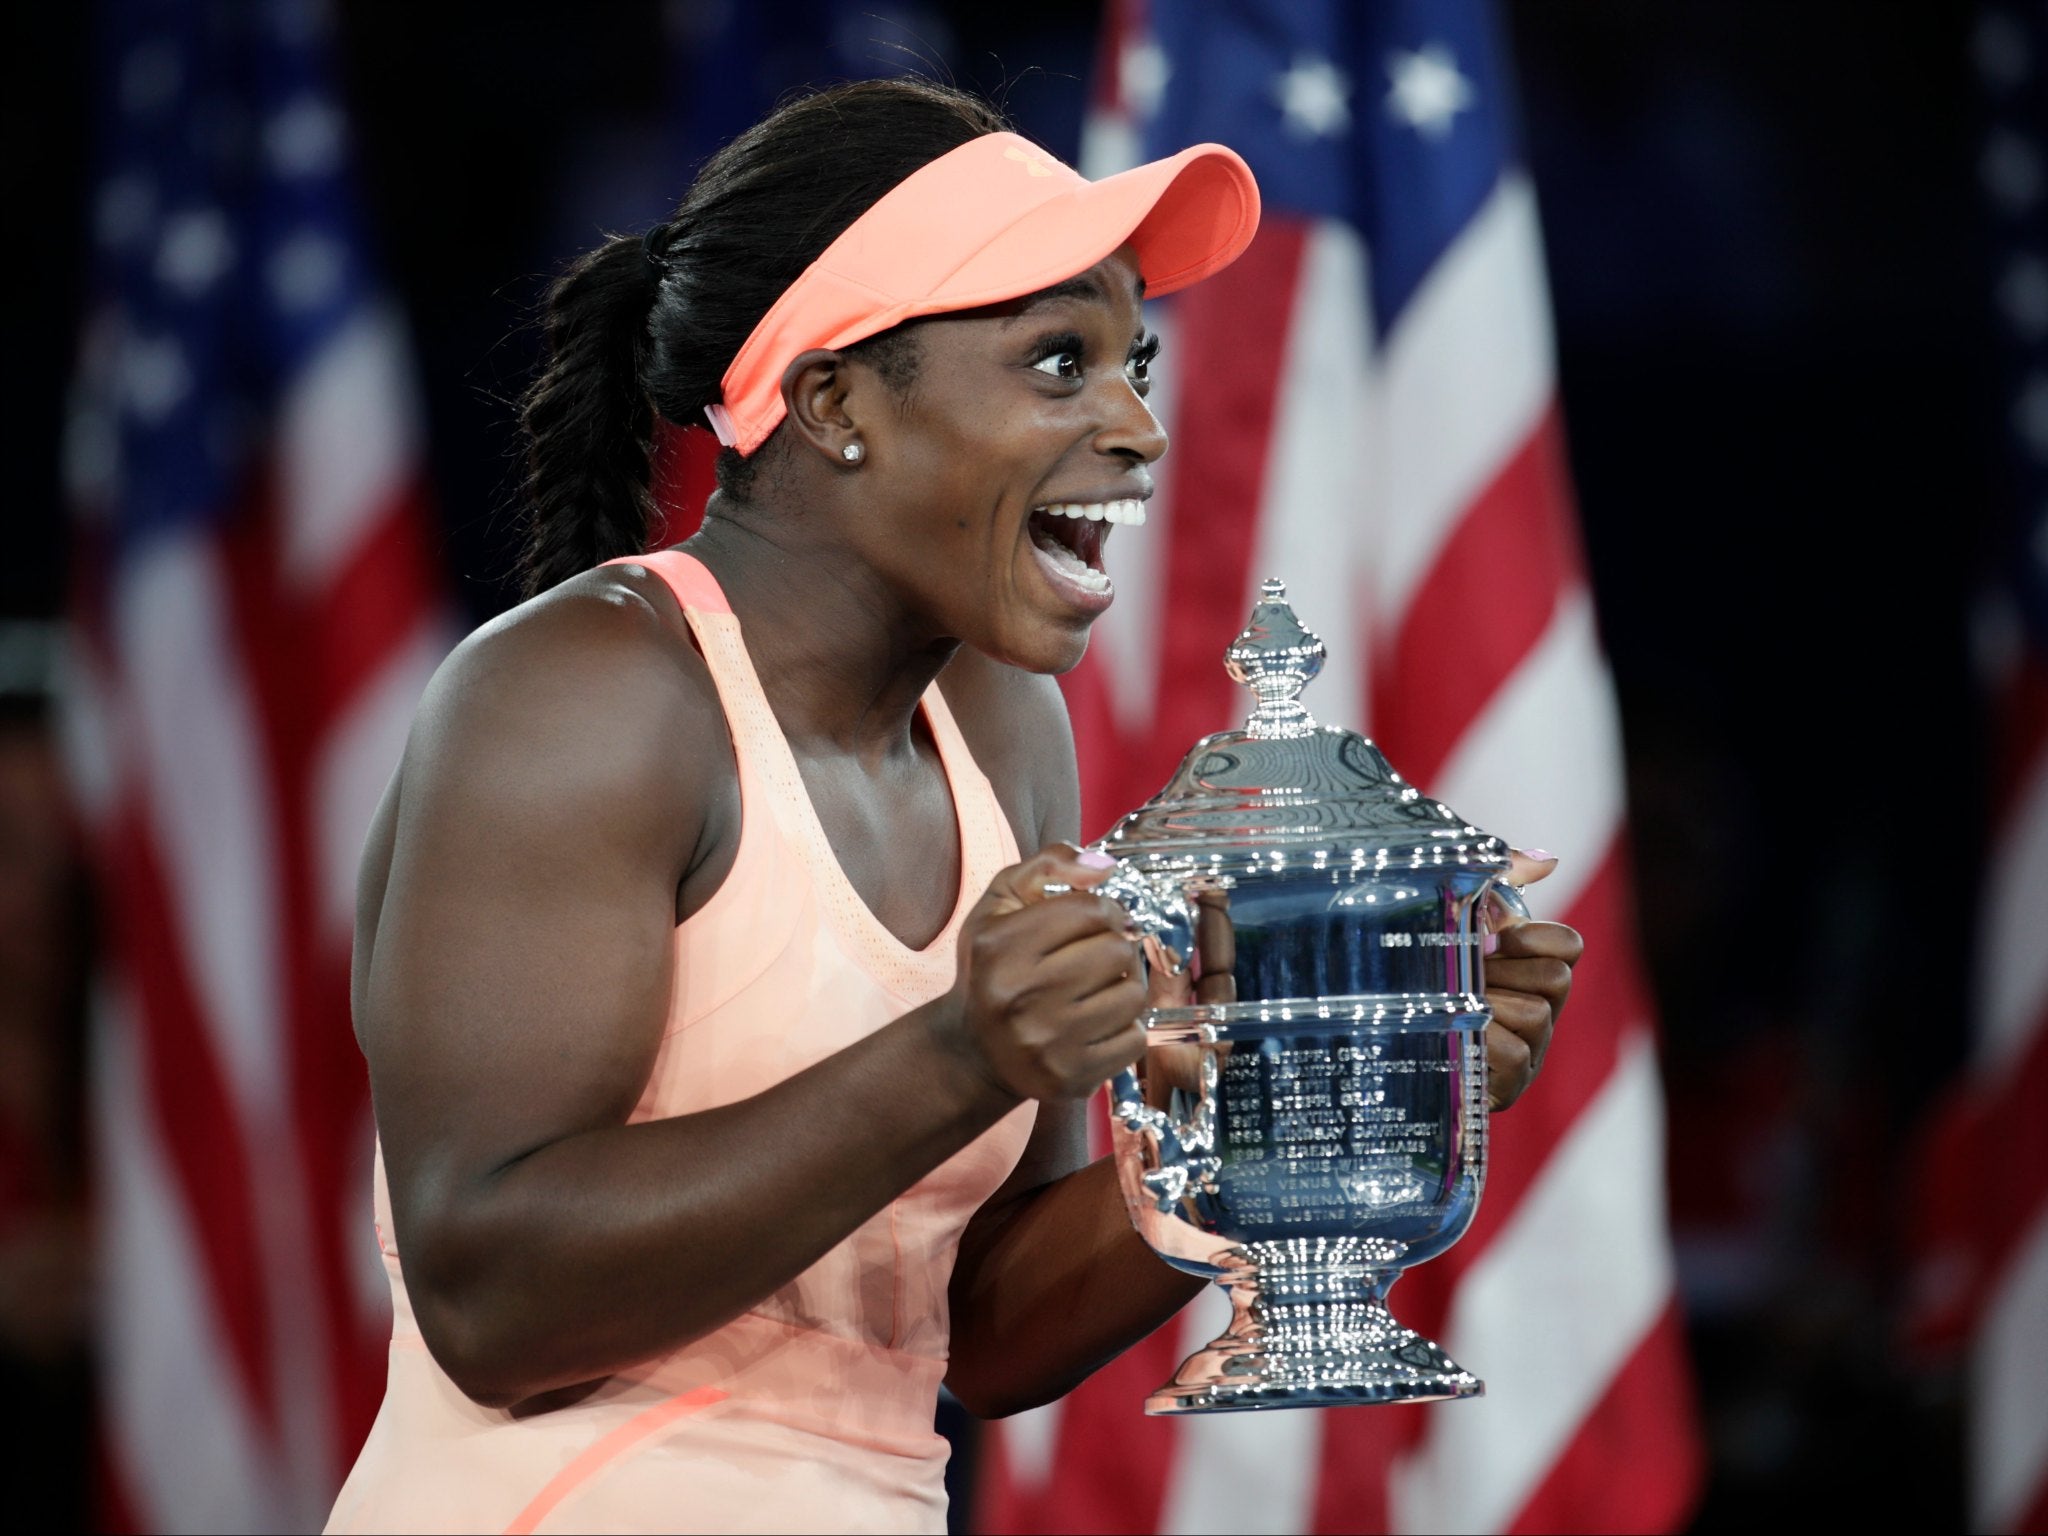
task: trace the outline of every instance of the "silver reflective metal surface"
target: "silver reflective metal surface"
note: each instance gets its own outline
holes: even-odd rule
[[[1484,1384],[1387,1312],[1386,1293],[1403,1269],[1444,1252],[1470,1226],[1484,1181],[1488,1127],[1480,912],[1490,889],[1517,908],[1506,845],[1403,782],[1369,740],[1315,721],[1298,697],[1323,663],[1322,643],[1299,625],[1279,582],[1270,581],[1225,663],[1256,701],[1246,727],[1198,742],[1167,786],[1096,845],[1120,861],[1102,890],[1124,903],[1145,935],[1151,993],[1145,1059],[1110,1084],[1112,1136],[1123,1192],[1138,1232],[1169,1263],[1228,1287],[1234,1312],[1226,1334],[1190,1358],[1145,1404],[1155,1414],[1477,1396]]]

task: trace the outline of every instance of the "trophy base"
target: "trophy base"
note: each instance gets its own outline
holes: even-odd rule
[[[1452,1360],[1437,1344],[1396,1321],[1379,1298],[1335,1302],[1279,1304],[1263,1301],[1244,1281],[1233,1285],[1234,1316],[1227,1332],[1184,1362],[1170,1380],[1145,1400],[1148,1416],[1449,1400],[1484,1396],[1485,1383]]]

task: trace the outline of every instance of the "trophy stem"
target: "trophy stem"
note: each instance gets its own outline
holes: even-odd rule
[[[1146,1400],[1145,1411],[1152,1415],[1445,1400],[1484,1395],[1484,1383],[1450,1358],[1437,1344],[1392,1318],[1384,1298],[1400,1271],[1349,1266],[1306,1272],[1261,1267],[1255,1265],[1223,1282],[1234,1305],[1230,1325],[1222,1335],[1184,1362],[1171,1380]]]

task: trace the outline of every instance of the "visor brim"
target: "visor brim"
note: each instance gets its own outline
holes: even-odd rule
[[[1257,232],[1260,208],[1257,186],[1243,159],[1222,145],[1204,144],[1074,189],[1035,207],[986,242],[916,308],[920,314],[935,314],[1020,298],[1078,275],[1128,243],[1133,248],[1148,297],[1163,296],[1216,273],[1242,253]]]

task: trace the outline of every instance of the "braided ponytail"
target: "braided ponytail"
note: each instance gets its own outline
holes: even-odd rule
[[[520,421],[527,441],[529,524],[521,566],[525,594],[529,597],[605,560],[643,552],[654,529],[649,470],[655,414],[641,378],[648,348],[648,318],[662,275],[640,237],[617,236],[577,260],[550,288],[546,302],[547,365],[522,400]]]

